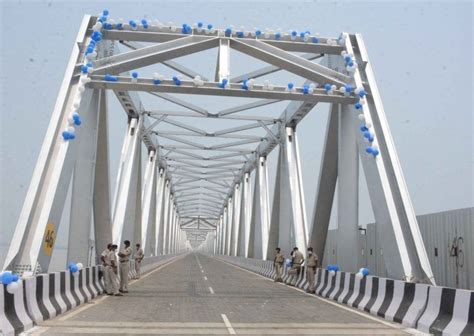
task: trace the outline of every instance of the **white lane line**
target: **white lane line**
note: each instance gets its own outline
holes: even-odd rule
[[[227,317],[225,314],[221,314],[221,316],[224,322],[225,326],[226,326],[229,333],[230,334],[236,334],[236,333]]]
[[[283,283],[277,283],[284,286],[290,289],[293,289],[299,291],[304,294],[317,299],[333,305],[350,312],[364,317],[380,323],[395,329],[398,329],[411,334],[419,335],[419,331],[415,329],[411,328],[406,328],[401,325],[400,326],[396,324],[380,319],[366,313],[357,311],[347,307],[339,303],[331,301],[331,300],[317,296],[317,295],[307,293],[303,290],[293,286],[287,286]],[[228,265],[249,273],[262,278],[262,279],[273,282],[273,280],[261,275],[224,261],[217,258],[213,258]]]
[[[205,276],[204,275],[204,280],[208,281],[207,280],[209,279]]]
[[[211,294],[215,294],[215,293],[212,287],[209,287],[209,290]]]
[[[32,335],[37,336],[35,335],[40,335],[49,330],[51,328],[47,327],[36,326],[32,328],[19,334],[21,336]]]
[[[95,305],[92,304],[87,304],[85,305],[80,307],[69,312],[62,316],[57,318],[57,320],[64,321],[78,314],[79,313],[85,311]],[[154,270],[146,274],[139,279],[134,280],[128,283],[131,285],[144,279],[154,273],[178,260],[182,259],[184,256],[180,257],[178,257],[160,266]],[[91,301],[88,303],[100,303],[110,297],[106,295],[103,296],[97,299]]]

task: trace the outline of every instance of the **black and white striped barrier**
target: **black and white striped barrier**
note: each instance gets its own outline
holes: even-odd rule
[[[456,289],[441,287],[434,287],[430,286],[429,291],[427,304],[426,308],[418,322],[417,328],[423,332],[436,334],[441,333],[444,335],[474,335],[474,291]]]

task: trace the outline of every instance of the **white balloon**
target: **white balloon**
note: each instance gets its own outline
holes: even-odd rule
[[[333,276],[337,273],[333,270],[331,270],[330,272],[329,270],[329,274],[332,276]]]
[[[354,90],[354,92],[357,96],[362,88],[358,87]]]
[[[311,83],[310,82],[309,87],[312,89],[316,88],[316,84],[315,83]]]
[[[356,274],[355,277],[360,280],[364,277],[363,274],[359,272],[359,273]]]
[[[366,103],[366,102],[365,98],[361,98],[360,97],[359,102],[361,105],[365,105]]]
[[[78,91],[81,93],[83,93],[85,91],[85,87],[83,85],[79,85],[78,87]]]
[[[68,124],[72,126],[73,124],[74,126],[74,123],[73,114],[71,113],[68,117]]]
[[[83,269],[84,267],[82,263],[77,263],[76,266],[77,266],[79,270]]]
[[[11,283],[7,285],[7,290],[10,294],[14,294],[20,287],[17,282],[11,282]]]
[[[360,268],[359,271],[359,273],[363,273],[362,272],[364,269],[365,268]]]
[[[369,122],[366,122],[365,126],[368,128],[371,128],[372,126],[373,125]]]
[[[72,126],[68,126],[67,128],[66,126],[66,131],[71,133],[75,133],[75,128]]]
[[[333,91],[337,90],[337,86],[333,84],[331,87],[332,92]]]

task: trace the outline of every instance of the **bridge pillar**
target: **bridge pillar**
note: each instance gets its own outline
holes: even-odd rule
[[[250,258],[267,259],[267,254],[269,230],[269,222],[270,218],[269,209],[268,181],[267,172],[267,161],[266,157],[259,157],[258,166],[256,170],[256,176],[254,189],[253,204],[251,220],[251,224],[249,242],[249,250],[248,257]]]
[[[146,256],[151,255],[155,248],[154,238],[155,239],[154,224],[156,221],[156,208],[155,210],[156,202],[156,168],[157,156],[155,151],[149,151],[145,174],[142,196],[142,200],[141,237],[141,245]]]
[[[241,183],[241,196],[240,207],[239,230],[237,246],[237,256],[247,257],[248,253],[248,245],[249,231],[251,216],[251,184],[250,173],[245,173],[243,179]]]
[[[231,237],[233,229],[233,200],[234,196],[233,196],[228,199],[227,206],[227,219],[226,240],[226,249],[225,253],[226,255],[230,255],[231,249]]]
[[[231,240],[231,248],[230,255],[235,256],[237,255],[237,248],[239,236],[240,218],[240,213],[241,209],[240,205],[241,201],[241,195],[240,184],[236,184],[234,188],[233,207],[233,226]]]
[[[155,217],[155,221],[151,224],[155,227],[154,232],[155,236],[154,255],[158,255],[161,254],[162,228],[161,224],[163,219],[164,207],[164,194],[165,184],[164,169],[159,169],[158,176],[158,180],[156,186],[156,197],[155,195],[156,203],[155,208],[156,212]]]
[[[161,254],[166,254],[166,240],[168,228],[168,223],[170,215],[170,208],[172,207],[171,202],[171,196],[172,198],[170,187],[170,181],[166,179],[165,190],[165,200],[164,211],[163,220],[161,224],[160,225],[162,229],[161,231],[162,233],[162,237],[161,244],[162,248],[161,250]]]
[[[140,194],[141,180],[140,182],[141,153],[139,131],[141,125],[142,119],[131,119],[123,144],[116,189],[114,206],[113,225],[113,242],[120,246],[123,240],[135,240],[135,233],[141,231],[140,217],[136,216],[140,214]],[[141,239],[141,235],[136,238]]]

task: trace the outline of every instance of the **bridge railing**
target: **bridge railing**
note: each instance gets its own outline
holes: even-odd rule
[[[13,293],[9,293],[4,283],[0,289],[0,335],[14,335],[27,330],[37,323],[54,317],[70,310],[104,293],[103,272],[103,266],[93,266],[79,270],[77,276],[68,270],[23,278],[20,283],[20,288]],[[182,253],[178,253],[144,258],[142,262],[141,273],[145,274],[175,258]],[[134,263],[132,260],[128,278],[132,279],[136,277]]]
[[[449,335],[465,334],[469,335],[474,334],[474,291],[435,286],[418,283],[412,283],[373,276],[358,277],[355,273],[345,272],[332,272],[318,267],[315,287],[316,295],[366,312],[393,322],[428,333],[441,333]],[[222,255],[211,255],[214,257],[229,263],[254,272],[268,278],[274,279],[276,274],[272,261]],[[308,289],[309,284],[306,278],[306,272],[303,268],[294,286],[304,290]],[[283,272],[283,282],[288,283],[290,276],[288,272],[289,268],[285,264]]]

